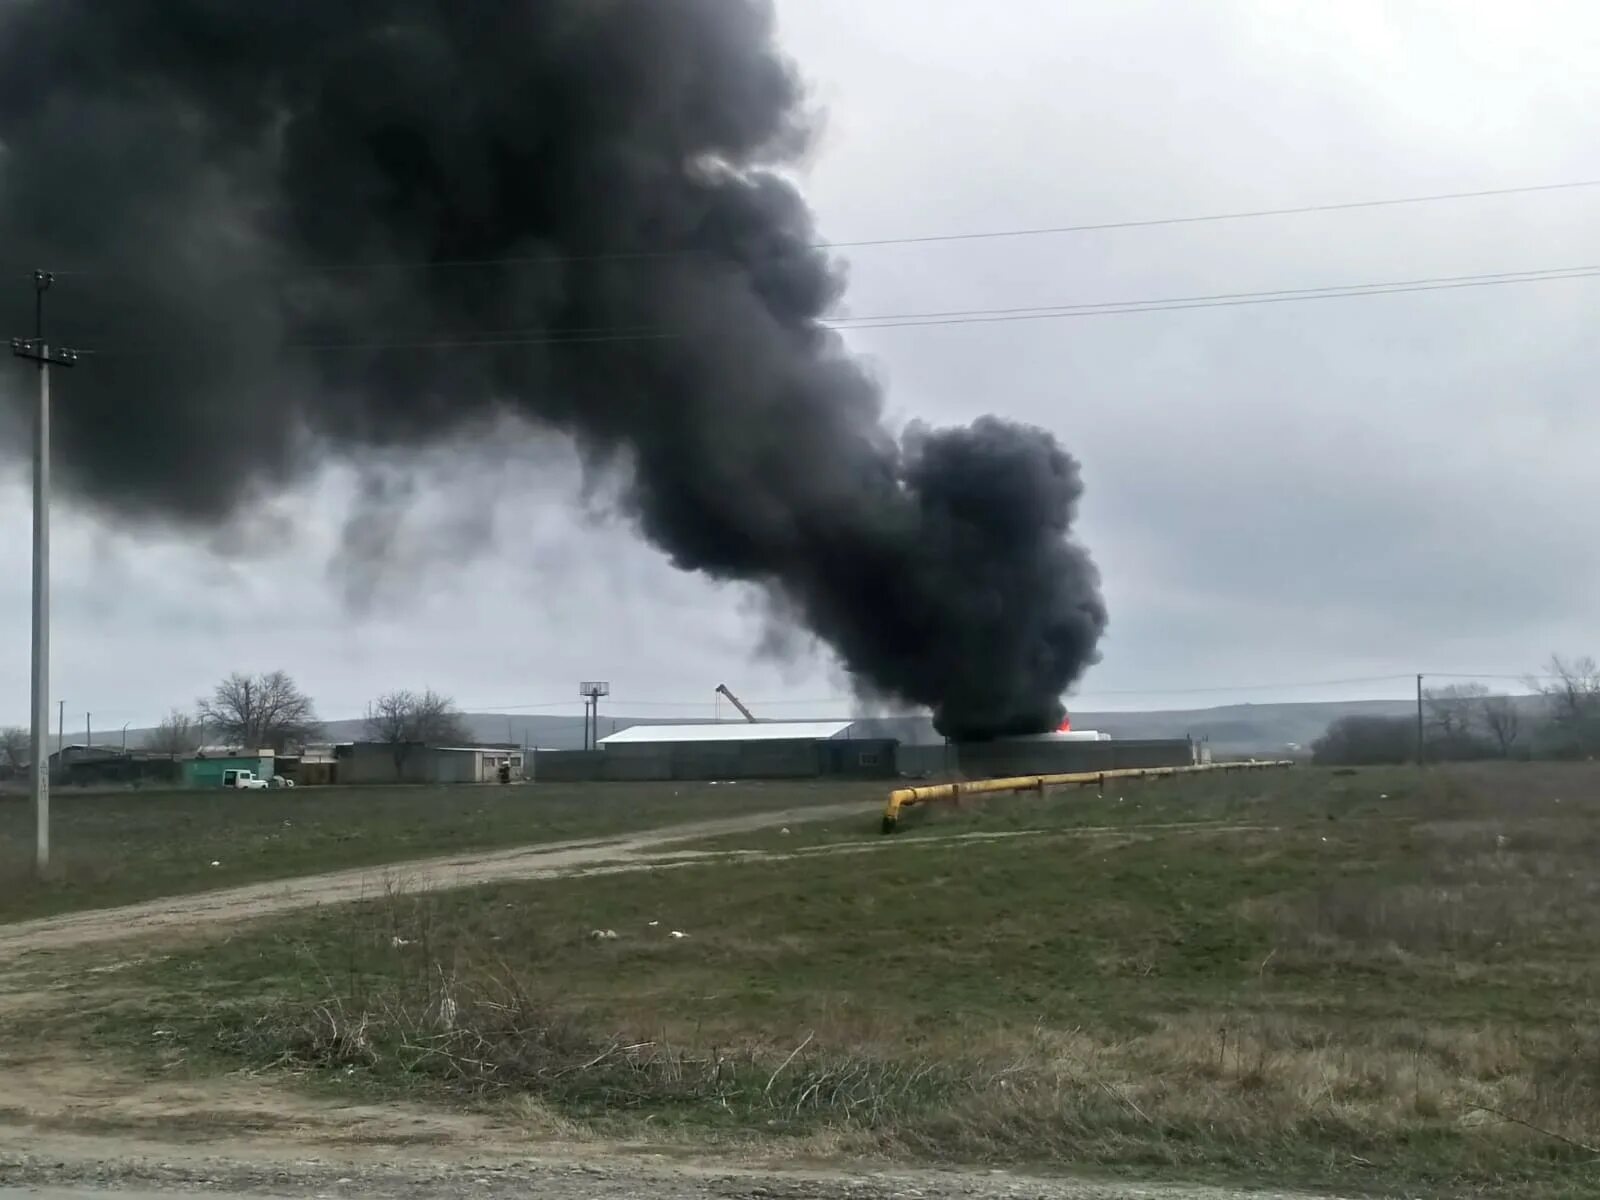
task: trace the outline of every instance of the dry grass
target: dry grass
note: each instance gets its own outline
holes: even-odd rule
[[[1322,1015],[1267,1014],[1243,1008],[1162,1016],[1140,1031],[993,1025],[966,1032],[939,1028],[912,1040],[892,1022],[861,1022],[839,1013],[790,1044],[754,1030],[725,1041],[681,1022],[614,1029],[561,1003],[547,982],[543,998],[502,964],[443,963],[425,953],[397,957],[393,974],[314,1003],[278,1003],[248,1023],[222,1021],[213,1043],[228,1055],[277,1069],[409,1080],[477,1100],[512,1100],[572,1133],[633,1133],[639,1115],[657,1122],[653,1136],[694,1138],[752,1130],[800,1138],[795,1149],[899,1154],[956,1161],[1070,1161],[1082,1164],[1284,1172],[1459,1180],[1485,1175],[1575,1169],[1596,1158],[1594,1117],[1600,1110],[1600,1023],[1524,1031],[1492,1023],[1444,1029],[1416,1021],[1352,1022]],[[438,916],[427,900],[395,896],[389,918],[417,931]]]
[[[206,952],[157,964],[137,980],[167,996],[132,1022],[123,1013],[100,1029],[147,1045],[150,1022],[177,1029],[190,1060],[293,1071],[389,1093],[415,1090],[533,1111],[582,1131],[666,1139],[785,1138],[797,1151],[868,1151],[970,1161],[1044,1161],[1366,1188],[1513,1188],[1521,1194],[1583,1194],[1600,1160],[1600,823],[1600,770],[1285,775],[1276,797],[1258,780],[1189,793],[1161,784],[1069,808],[1053,798],[1023,798],[930,820],[931,830],[867,853],[723,863],[645,874],[390,897],[369,906],[300,916]],[[940,840],[983,823],[1042,832],[995,841]],[[1081,828],[1118,824],[1125,834],[1082,837]],[[1186,828],[1155,828],[1181,810]]]
[[[1566,945],[1600,922],[1600,873],[1592,869],[1600,854],[1600,824],[1584,811],[1569,817],[1434,820],[1419,823],[1409,831],[1410,860],[1403,875],[1384,879],[1357,877],[1336,882],[1309,895],[1287,897],[1277,904],[1276,936],[1283,951],[1331,956],[1348,962],[1379,961],[1399,955],[1485,959],[1529,957],[1542,946]]]

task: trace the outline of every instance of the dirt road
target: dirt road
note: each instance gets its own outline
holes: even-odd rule
[[[344,1161],[244,1159],[216,1155],[125,1158],[111,1165],[90,1160],[46,1161],[37,1156],[13,1157],[0,1152],[0,1200],[176,1200],[181,1197],[344,1196],[431,1200],[460,1196],[480,1200],[630,1200],[646,1195],[653,1200],[1119,1200],[1314,1200],[1309,1196],[1277,1190],[1250,1191],[1195,1186],[1027,1177],[1000,1171],[802,1170],[697,1165],[652,1158],[483,1159],[450,1165],[428,1160]],[[1315,1200],[1339,1200],[1325,1194]]]
[[[0,1064],[0,1200],[169,1200],[186,1194],[231,1197],[472,1197],[476,1200],[611,1200],[648,1194],[654,1200],[886,1200],[903,1197],[946,1200],[1289,1200],[1291,1193],[1041,1178],[998,1171],[924,1171],[878,1163],[809,1170],[769,1158],[696,1162],[686,1145],[649,1148],[603,1144],[540,1112],[458,1112],[399,1104],[365,1104],[306,1093],[282,1078],[241,1073],[219,1076],[134,1074],[79,1047],[30,1044]],[[703,821],[618,837],[458,855],[367,869],[350,870],[0,926],[0,967],[34,951],[221,932],[227,924],[305,907],[360,900],[397,885],[410,889],[686,865],[712,856],[673,843],[843,817],[873,818],[874,806],[857,802]],[[39,971],[11,971],[9,1001],[20,1009],[62,997]],[[898,843],[873,838],[846,845],[746,854],[756,858],[818,853],[869,853],[947,840],[930,838]],[[1077,829],[1060,836],[1127,836],[1128,831]],[[957,834],[955,840],[1029,835],[1008,832]]]
[[[0,965],[35,950],[58,949],[180,931],[214,923],[243,920],[324,904],[344,903],[380,896],[394,885],[413,890],[549,877],[622,867],[635,869],[704,857],[696,853],[666,853],[669,843],[847,817],[873,818],[877,806],[859,801],[758,813],[676,825],[613,838],[561,842],[499,851],[469,851],[449,856],[293,878],[149,901],[111,909],[87,911],[0,926]]]
[[[228,1196],[396,1197],[400,1200],[469,1196],[476,1200],[611,1200],[648,1195],[653,1200],[882,1200],[919,1197],[931,1200],[1273,1200],[1289,1193],[1053,1179],[989,1170],[929,1170],[872,1161],[820,1167],[777,1156],[781,1150],[723,1147],[714,1162],[682,1140],[647,1146],[603,1141],[535,1104],[491,1109],[453,1109],[403,1102],[374,1103],[326,1089],[308,1091],[279,1075],[129,1072],[80,1048],[34,1047],[26,1056],[0,1065],[0,1200],[69,1200],[102,1196],[133,1200],[187,1193]]]
[[[0,966],[35,951],[67,949],[104,942],[137,940],[167,933],[189,936],[212,927],[320,905],[347,903],[378,897],[393,887],[410,891],[507,881],[661,869],[717,859],[777,859],[822,854],[881,852],[897,846],[927,848],[949,843],[1043,837],[1130,839],[1158,833],[1202,835],[1272,828],[1264,825],[1208,822],[1169,822],[1037,830],[971,831],[912,839],[867,838],[835,844],[797,848],[791,851],[673,849],[675,843],[847,817],[873,817],[877,805],[850,802],[681,824],[613,838],[577,840],[495,851],[466,851],[450,856],[298,877],[0,925]]]

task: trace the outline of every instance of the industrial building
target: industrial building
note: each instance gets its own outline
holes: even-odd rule
[[[927,741],[908,728],[911,741],[885,735],[888,719],[870,718],[857,721],[786,721],[632,726],[600,739],[593,751],[538,751],[533,758],[533,779],[543,782],[835,778],[973,778],[1187,765],[1199,761],[1200,751],[1190,739],[1117,739],[1092,731],[1073,731],[961,744]]]
[[[534,755],[533,775],[536,781],[788,779],[823,778],[894,778],[898,772],[895,738],[857,736],[856,722],[835,720],[632,726],[600,739],[593,751],[540,751]]]
[[[170,786],[180,778],[180,764],[169,756],[155,755],[136,749],[131,751],[111,745],[101,746],[70,744],[49,755],[49,773],[52,784],[59,786],[86,787],[109,786]]]

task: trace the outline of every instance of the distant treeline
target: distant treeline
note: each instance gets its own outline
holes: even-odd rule
[[[1420,746],[1416,717],[1350,716],[1334,720],[1312,747],[1314,763],[1335,765],[1393,764],[1417,761],[1419,749],[1425,762],[1491,759],[1580,759],[1600,754],[1600,668],[1590,656],[1568,659],[1554,655],[1543,675],[1528,679],[1529,695],[1498,695],[1479,683],[1456,684],[1424,691]]]

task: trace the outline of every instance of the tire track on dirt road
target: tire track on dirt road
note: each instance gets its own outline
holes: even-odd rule
[[[376,898],[394,887],[418,890],[562,876],[609,868],[647,869],[660,858],[665,864],[684,857],[658,854],[671,843],[856,816],[869,819],[877,813],[876,803],[854,801],[677,824],[612,838],[592,838],[489,851],[459,853],[441,857],[344,870],[167,897],[114,908],[87,910],[0,926],[0,965],[30,953],[132,939],[167,932],[193,932],[197,927],[252,919],[327,904],[341,904]]]
[[[1063,838],[1233,834],[1279,828],[1275,825],[1198,821],[991,831],[979,830],[901,839],[871,838],[782,850],[744,849],[673,849],[673,844],[845,817],[871,817],[877,805],[856,801],[679,824],[612,838],[577,840],[424,859],[284,879],[0,925],[0,966],[33,953],[145,938],[165,933],[193,935],[207,929],[307,908],[372,900],[396,889],[411,892],[505,882],[679,868],[717,861],[775,860],[838,854],[869,854],[897,847],[935,848],[956,843],[999,841],[1027,837]]]

